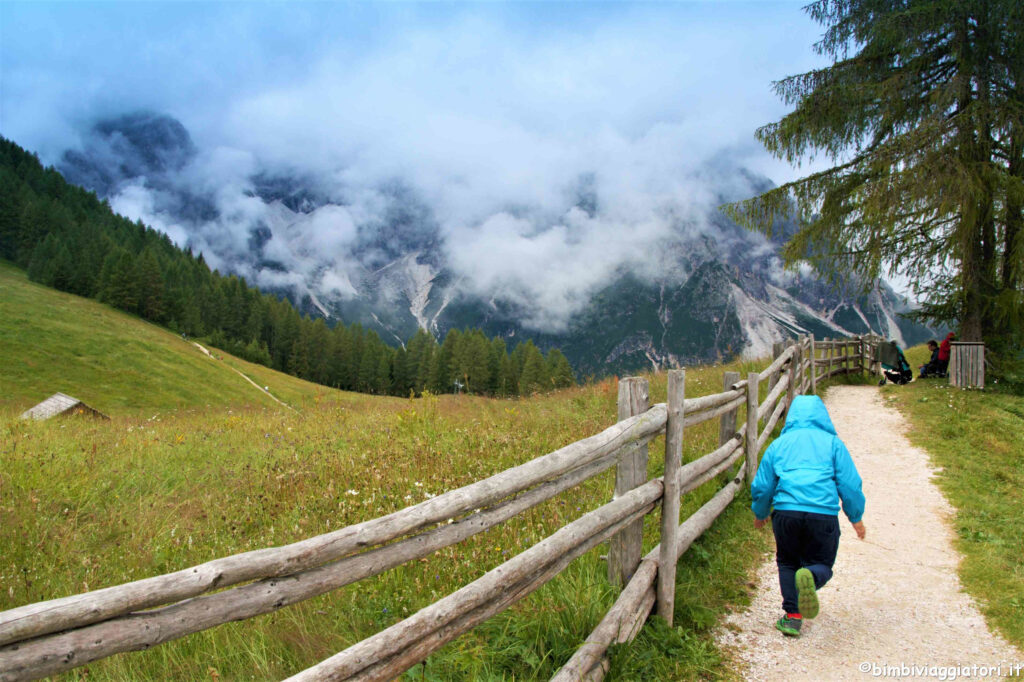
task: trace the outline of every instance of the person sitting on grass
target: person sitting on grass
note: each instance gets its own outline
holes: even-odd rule
[[[861,479],[846,447],[838,436],[822,400],[817,396],[796,396],[789,410],[782,433],[766,450],[751,486],[755,529],[764,526],[771,510],[772,526],[776,541],[776,556],[784,615],[776,623],[776,627],[786,636],[799,636],[803,618],[813,619],[820,612],[817,591],[832,577],[840,536],[838,515],[840,504],[860,539],[864,539],[866,532],[862,519],[865,505]]]
[[[939,344],[934,340],[927,341],[927,346],[931,354],[929,362],[919,367],[919,378],[944,376],[945,371],[939,359]]]
[[[940,369],[942,374],[946,374],[951,356],[951,342],[956,338],[954,332],[949,332],[939,346],[938,359]]]

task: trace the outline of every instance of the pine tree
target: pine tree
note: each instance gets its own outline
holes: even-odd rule
[[[504,397],[507,397],[519,395],[519,373],[517,369],[515,361],[511,355],[507,354],[501,359],[501,366],[500,370],[497,390],[497,394]]]
[[[488,361],[488,370],[490,377],[489,384],[487,389],[488,393],[495,395],[504,396],[510,394],[507,386],[503,385],[502,366],[504,361],[507,356],[507,347],[503,338],[496,337],[491,340]]]
[[[444,341],[434,355],[430,377],[430,389],[436,393],[450,393],[455,392],[456,388],[455,362],[456,350],[461,340],[461,333],[456,329],[452,329],[447,334]]]
[[[959,323],[962,339],[992,341],[1014,335],[1019,349],[1024,322],[1020,274],[1024,268],[1024,238],[1021,231],[1024,192],[1022,71],[1024,67],[1024,5],[1017,0],[816,0],[806,10],[827,29],[816,50],[834,60],[831,66],[781,80],[774,89],[794,110],[779,121],[760,128],[757,137],[776,155],[793,163],[808,156],[824,155],[836,165],[728,208],[739,221],[771,234],[775,217],[795,211],[801,225],[782,251],[789,265],[805,259],[838,282],[852,274],[867,285],[883,272],[907,276],[924,303],[922,317]]]
[[[305,325],[309,327],[308,339],[309,349],[309,372],[307,378],[311,381],[322,384],[328,384],[331,333],[322,317],[311,322],[307,320]]]
[[[558,348],[549,350],[547,358],[547,368],[552,387],[557,388],[563,388],[575,385],[575,378],[570,364],[562,352]]]
[[[471,330],[467,329],[461,334],[459,346],[455,356],[456,376],[462,385],[465,392],[478,393],[487,393],[490,382],[489,360],[490,350],[490,344],[481,330]]]
[[[126,311],[134,312],[137,307],[137,302],[134,260],[130,253],[123,249],[117,248],[110,251],[104,262],[100,277],[100,300],[110,305]]]
[[[376,335],[371,332],[365,343],[358,372],[357,390],[363,392],[375,392],[379,383],[380,359],[380,350],[379,343],[374,343],[371,338]]]
[[[550,380],[545,360],[541,352],[532,342],[528,341],[523,346],[524,365],[519,381],[519,395],[528,395],[550,388]]]
[[[160,266],[153,248],[146,247],[139,255],[135,262],[135,273],[137,305],[137,311],[139,315],[149,320],[161,323],[164,319],[164,282]]]
[[[52,264],[52,276],[48,285],[62,291],[71,291],[75,280],[75,269],[74,260],[66,244],[60,243],[57,248]]]
[[[27,273],[30,280],[47,286],[52,286],[54,275],[54,264],[59,244],[55,235],[51,234],[37,244],[32,253],[28,262]]]
[[[433,336],[427,334],[429,341],[424,344],[417,369],[415,388],[418,395],[429,387],[436,355],[439,351],[439,346]]]
[[[298,333],[293,341],[287,363],[289,373],[304,379],[308,378],[310,374],[311,359],[310,346],[310,331],[308,325],[300,325]]]
[[[392,375],[394,359],[393,351],[381,343],[381,351],[379,355],[378,365],[374,380],[373,392],[379,395],[385,395],[391,392],[392,384]]]

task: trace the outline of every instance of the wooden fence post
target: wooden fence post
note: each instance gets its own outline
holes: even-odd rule
[[[799,392],[802,396],[809,385],[808,374],[808,370],[805,366],[805,361],[809,355],[810,342],[809,341],[809,335],[803,335],[801,338],[799,356],[800,356],[799,377]]]
[[[723,445],[735,435],[737,423],[738,407],[726,413],[721,416],[720,421],[719,446]],[[740,372],[728,371],[723,373],[723,392],[727,392],[731,390],[731,386],[740,381]]]
[[[797,383],[798,379],[798,372],[797,372],[801,354],[799,344],[797,344],[790,359],[789,369],[788,373],[789,377],[789,384],[786,391],[786,413],[787,415],[798,389]]]
[[[719,446],[723,445],[735,435],[737,428],[737,420],[739,408],[738,407],[722,415],[720,419],[719,440]],[[731,371],[723,372],[723,392],[727,392],[731,390],[731,386],[740,381],[741,375],[739,372]],[[722,483],[725,484],[731,477],[730,472],[726,469],[720,477]]]
[[[816,395],[817,391],[817,352],[815,344],[815,339],[813,334],[811,334],[809,343],[810,363],[809,369],[810,375],[810,391],[812,395]]]
[[[772,361],[776,360],[782,353],[785,349],[786,345],[784,342],[774,342],[772,349]],[[773,389],[779,378],[779,372],[775,371],[768,379],[768,389],[769,393]]]
[[[671,627],[673,621],[680,501],[678,472],[681,464],[684,425],[685,369],[668,371],[668,411],[666,431],[660,549],[656,598],[657,611]]]
[[[758,449],[757,444],[759,435],[758,430],[759,384],[760,377],[759,373],[749,373],[747,387],[746,442],[746,471],[748,483],[753,481],[758,462]]]
[[[608,554],[608,579],[613,585],[624,586],[637,568],[641,558],[643,534],[643,519],[638,519],[610,539]],[[614,499],[645,483],[647,479],[648,447],[646,443],[635,443],[622,448],[616,470]],[[628,377],[620,380],[618,396],[618,420],[620,421],[647,411],[649,407],[649,388],[647,380],[637,377]]]

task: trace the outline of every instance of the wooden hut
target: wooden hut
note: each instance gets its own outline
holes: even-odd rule
[[[985,348],[982,342],[952,342],[949,369],[949,385],[965,388],[984,388],[985,382]]]
[[[22,419],[44,420],[59,415],[77,415],[81,414],[94,416],[109,420],[109,417],[90,407],[80,400],[62,393],[58,392],[20,415]]]

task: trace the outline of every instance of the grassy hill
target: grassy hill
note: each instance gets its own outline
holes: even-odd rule
[[[211,348],[215,358],[206,357],[193,343],[162,328],[89,299],[64,293],[30,282],[23,271],[4,261],[0,265],[0,413],[23,411],[57,391],[74,396],[108,415],[125,415],[193,407],[246,405],[285,409],[232,370],[236,368],[283,401],[298,408],[330,393],[340,393],[239,359]]]

